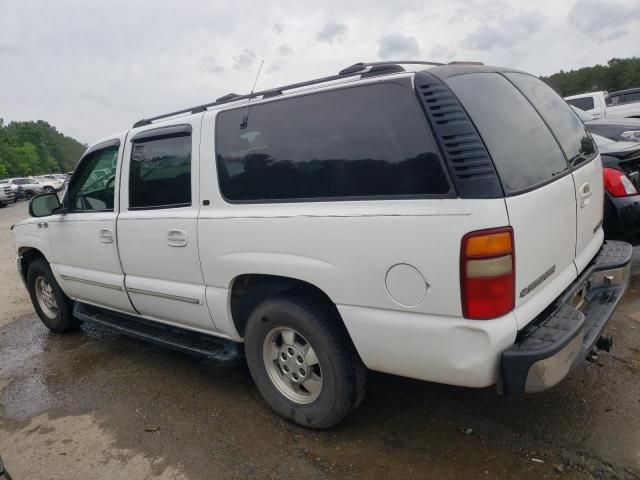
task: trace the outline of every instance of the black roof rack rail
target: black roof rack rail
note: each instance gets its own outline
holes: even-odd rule
[[[282,94],[286,90],[290,90],[323,83],[363,74],[377,75],[394,73],[404,70],[399,66],[402,64],[412,64],[436,66],[444,65],[442,63],[419,61],[385,61],[381,62],[361,63],[355,64],[340,71],[337,75],[333,75],[256,92],[252,94],[239,95],[231,93],[223,96],[212,102],[171,112],[148,118],[141,119],[133,124],[133,128],[148,125],[157,120],[167,118],[186,113],[198,113],[204,111],[208,108],[226,103],[242,100],[250,100],[257,97],[268,98]],[[362,72],[369,67],[382,67],[373,69],[369,72]]]
[[[362,62],[354,64],[340,71],[339,74],[343,75],[346,74],[360,72],[368,67],[381,67],[379,66],[389,67],[393,65],[400,65],[404,64],[409,65],[419,65],[440,66],[444,65],[443,63],[433,62],[428,61],[400,60],[398,61],[394,60],[392,61],[370,62]]]

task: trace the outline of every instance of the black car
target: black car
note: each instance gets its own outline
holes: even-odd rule
[[[640,119],[630,118],[603,118],[597,119],[589,113],[576,107],[571,106],[583,122],[590,133],[599,135],[609,139],[621,141],[640,141]]]
[[[605,234],[605,238],[623,240],[633,244],[640,244],[640,142],[629,142],[615,141],[596,134],[592,134],[597,145],[602,159],[605,195],[603,226]]]

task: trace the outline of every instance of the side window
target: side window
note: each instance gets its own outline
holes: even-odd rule
[[[524,96],[504,77],[496,73],[475,73],[451,77],[448,81],[449,85],[460,100],[478,129],[489,151],[507,194],[516,194],[546,182],[568,170],[568,166],[564,156],[553,136],[541,118]]]
[[[173,208],[191,206],[191,160],[192,140],[191,135],[179,135],[181,136],[143,138],[139,141],[133,141],[129,181],[129,209]]]
[[[632,93],[628,93],[624,95],[624,103],[639,102],[640,100],[640,92],[634,92]]]
[[[217,117],[216,148],[219,182],[223,196],[230,201],[293,201],[360,198],[444,195],[450,193],[450,186],[424,115],[412,90],[398,83],[384,83],[311,94],[257,105],[250,108],[247,127],[241,128],[245,108],[222,112]]]
[[[555,135],[570,164],[576,166],[594,157],[596,153],[596,148],[584,125],[567,104],[547,85],[532,75],[517,73],[506,73],[505,76],[525,95],[547,123],[549,127]]]
[[[594,109],[594,101],[593,97],[585,97],[581,98],[568,99],[566,100],[569,104],[586,111]]]
[[[68,207],[70,211],[112,211],[114,207],[114,190],[115,186],[117,161],[119,146],[115,145],[91,152],[83,158],[69,186],[68,199]]]

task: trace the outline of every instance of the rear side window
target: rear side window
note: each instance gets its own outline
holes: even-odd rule
[[[222,194],[230,201],[245,201],[249,202],[336,199],[353,199],[358,197],[417,196],[444,195],[450,193],[450,187],[424,116],[412,90],[399,84],[386,83],[312,94],[253,106],[248,111],[244,108],[223,112],[217,117],[216,144],[219,181]],[[246,128],[240,127],[246,113],[248,117]]]
[[[568,170],[568,166],[564,156],[557,143],[542,119],[531,105],[507,79],[497,73],[476,73],[452,77],[448,81],[451,88],[460,100],[477,127],[490,153],[506,192],[511,195],[525,191],[546,182]]]
[[[581,98],[568,99],[566,100],[569,104],[586,111],[594,109],[594,101],[593,97],[585,97]]]
[[[538,111],[555,135],[570,164],[575,166],[594,157],[596,152],[596,148],[583,123],[568,105],[547,85],[532,75],[517,73],[505,73],[506,77],[524,94]]]
[[[134,141],[132,150],[129,186],[129,209],[166,208],[191,206],[191,135],[181,135],[181,136],[148,138],[140,141]]]

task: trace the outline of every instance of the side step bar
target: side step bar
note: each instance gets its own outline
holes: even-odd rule
[[[101,325],[123,334],[151,342],[163,346],[222,362],[231,362],[243,356],[242,345],[237,342],[157,322],[142,319],[118,312],[114,312],[82,303],[76,302],[73,311],[73,315],[82,321]]]

